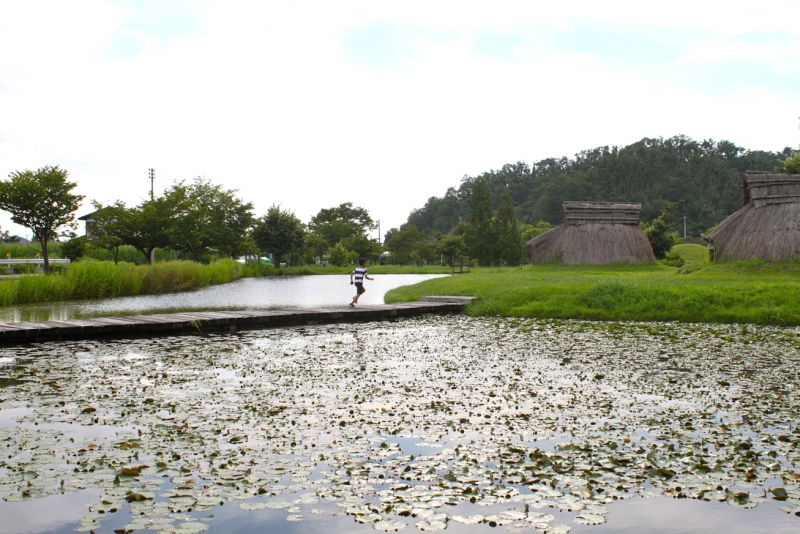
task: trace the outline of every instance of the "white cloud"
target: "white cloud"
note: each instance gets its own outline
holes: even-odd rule
[[[0,140],[0,173],[58,163],[69,169],[82,194],[107,203],[120,198],[134,205],[149,193],[148,167],[156,167],[157,191],[174,181],[202,175],[239,191],[262,213],[275,202],[306,220],[320,209],[348,201],[367,208],[385,229],[402,223],[409,212],[461,179],[514,161],[566,155],[599,145],[626,144],[644,137],[683,133],[698,138],[726,138],[749,148],[774,149],[797,144],[796,116],[800,113],[800,91],[776,93],[758,83],[733,91],[702,91],[657,65],[623,64],[592,50],[573,53],[551,47],[520,47],[513,62],[475,53],[475,41],[490,32],[530,34],[544,27],[556,32],[578,23],[601,24],[604,30],[665,28],[706,32],[700,43],[692,44],[676,64],[740,58],[790,70],[798,51],[791,41],[755,45],[736,36],[767,30],[798,34],[790,23],[800,11],[793,3],[717,3],[667,4],[607,2],[491,2],[219,2],[167,5],[167,15],[151,10],[155,4],[93,2],[28,2],[0,4],[0,48],[15,53],[0,55]],[[348,50],[347,36],[363,27],[398,27],[399,63],[357,61]],[[143,45],[127,54],[111,52],[124,36]],[[174,14],[192,8],[190,25]],[[10,227],[3,213],[0,225]]]

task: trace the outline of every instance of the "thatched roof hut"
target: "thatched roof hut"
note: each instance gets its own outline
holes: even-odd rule
[[[759,259],[773,261],[783,261],[796,259],[800,253],[800,175],[765,172],[755,172],[747,171],[743,185],[743,207],[728,217],[712,232],[706,236],[706,240],[713,245],[715,260],[744,260]]]
[[[564,223],[540,235],[529,241],[532,262],[561,262],[569,264],[651,263],[656,261],[651,245],[639,224],[642,204],[634,203],[587,202],[569,202],[563,202],[564,214]]]

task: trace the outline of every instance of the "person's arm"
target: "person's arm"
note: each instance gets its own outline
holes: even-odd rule
[[[354,269],[350,274],[350,284],[353,285],[354,283],[353,278],[355,271]]]
[[[374,281],[374,278],[371,277],[365,274],[365,276],[364,277],[369,280]]]

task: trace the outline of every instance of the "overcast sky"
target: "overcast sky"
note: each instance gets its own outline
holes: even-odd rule
[[[173,182],[201,176],[237,191],[261,215],[274,203],[291,210],[305,222],[321,209],[350,201],[380,220],[383,232],[404,222],[409,212],[461,180],[512,162],[573,155],[578,151],[604,145],[625,145],[646,137],[686,135],[696,139],[728,140],[751,149],[778,150],[800,144],[800,1],[555,1],[338,1],[0,0],[0,178],[13,171],[58,164],[67,169],[86,200],[79,216],[91,210],[89,201],[138,203],[149,195],[148,167],[156,168],[156,195]],[[0,227],[31,237],[0,211]]]

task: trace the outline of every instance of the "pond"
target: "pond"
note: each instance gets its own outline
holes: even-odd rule
[[[474,534],[500,528],[508,532],[800,532],[800,330],[750,326],[519,320],[446,316],[354,325],[336,325],[130,340],[46,343],[0,350],[0,533],[97,531],[222,532],[298,532],[447,531]]]
[[[0,322],[9,323],[27,321],[65,320],[82,318],[195,311],[257,309],[299,307],[305,308],[347,306],[355,292],[349,281],[349,275],[316,275],[279,278],[247,278],[232,283],[207,287],[199,291],[161,295],[149,295],[99,300],[37,304],[0,308]],[[366,293],[358,300],[361,305],[382,304],[385,293],[397,287],[415,284],[425,280],[447,275],[410,274],[406,275],[373,275],[374,280],[365,282]]]

